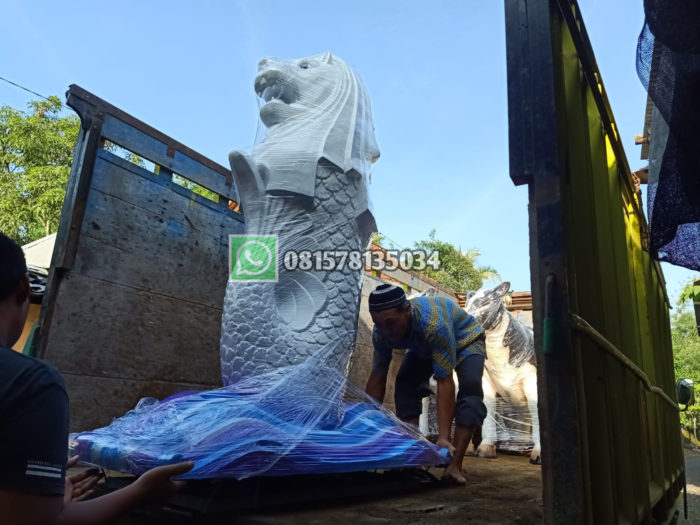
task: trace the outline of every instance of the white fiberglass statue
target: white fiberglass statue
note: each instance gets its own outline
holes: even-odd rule
[[[357,327],[363,264],[357,258],[376,228],[367,193],[368,179],[372,164],[380,155],[375,140],[368,95],[362,83],[345,62],[328,53],[292,60],[262,59],[254,90],[263,100],[260,117],[267,130],[265,137],[257,143],[250,155],[234,150],[229,156],[240,199],[248,236],[277,236],[277,253],[270,256],[277,268],[277,281],[253,281],[250,270],[228,282],[222,319],[221,354],[222,378],[225,385],[277,368],[298,363],[328,351],[328,364],[346,373]],[[310,269],[306,255],[316,251],[340,252],[331,262],[312,259]]]

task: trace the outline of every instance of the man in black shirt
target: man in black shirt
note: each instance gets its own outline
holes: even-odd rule
[[[130,486],[93,500],[82,502],[64,502],[65,474],[68,444],[68,398],[62,377],[53,367],[44,362],[13,351],[11,347],[20,337],[28,313],[30,289],[25,259],[21,248],[5,235],[0,234],[0,524],[91,524],[108,522],[134,505],[147,500],[162,499],[178,487],[170,478],[193,468],[193,462],[188,462],[156,468],[146,473]]]
[[[65,482],[64,469],[66,461],[68,426],[68,400],[62,377],[54,368],[38,360],[21,354],[2,344],[3,340],[0,335],[0,415],[1,419],[0,434],[0,454],[5,456],[0,473],[0,490],[10,487],[20,490],[63,495]]]

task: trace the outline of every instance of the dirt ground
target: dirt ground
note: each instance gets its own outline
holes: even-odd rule
[[[464,469],[468,482],[466,487],[445,486],[405,496],[359,502],[355,504],[327,506],[316,508],[309,506],[291,511],[255,512],[226,521],[217,521],[217,523],[241,523],[258,525],[347,523],[358,524],[394,523],[418,525],[435,523],[506,524],[533,524],[542,522],[542,504],[541,467],[529,464],[528,457],[502,455],[492,460],[469,457],[464,460]],[[435,469],[434,475],[440,477],[443,469]]]
[[[465,459],[464,469],[468,478],[468,487],[445,487],[404,497],[395,497],[350,505],[272,513],[254,513],[233,520],[229,523],[272,524],[290,523],[297,524],[318,524],[331,522],[364,524],[377,523],[402,523],[415,525],[439,523],[502,524],[533,524],[542,522],[542,492],[540,467],[528,464],[528,457],[500,455],[496,460],[486,460],[469,457]],[[678,521],[690,525],[700,525],[700,450],[686,448],[685,453],[688,507],[688,521]],[[440,476],[440,469],[435,469],[434,475]]]
[[[241,519],[239,523],[262,524],[292,523],[296,524],[347,523],[365,524],[380,523],[427,524],[431,523],[512,524],[542,523],[541,468],[530,464],[527,457],[502,455],[496,459],[490,460],[469,457],[465,459],[464,468],[468,480],[467,487],[445,487],[404,497],[396,497],[351,505],[266,514],[252,514]],[[441,470],[436,469],[435,475],[441,476]]]
[[[686,477],[688,505],[688,520],[684,523],[696,525],[700,525],[700,451],[693,449],[685,449]]]
[[[405,495],[357,499],[357,503],[327,504],[304,504],[292,508],[267,509],[235,513],[227,517],[189,520],[184,517],[176,523],[216,525],[233,524],[267,525],[290,524],[370,524],[397,523],[414,525],[451,523],[490,524],[539,524],[543,521],[541,467],[529,464],[527,457],[502,455],[496,459],[490,460],[467,457],[464,462],[464,471],[468,481],[466,487],[437,485],[433,488]],[[685,448],[688,501],[688,520],[679,519],[679,524],[700,525],[700,450]],[[151,518],[132,516],[118,520],[118,525],[140,525],[156,523],[172,523],[172,516],[165,521]],[[443,469],[434,469],[430,472],[439,478]]]

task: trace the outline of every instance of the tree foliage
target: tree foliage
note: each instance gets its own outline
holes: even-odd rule
[[[477,262],[478,256],[482,253],[478,250],[463,252],[450,243],[435,239],[436,232],[434,228],[429,234],[429,238],[415,243],[416,248],[424,250],[429,254],[434,251],[438,251],[440,264],[438,270],[428,267],[421,272],[434,279],[438,282],[459,292],[479,289],[486,279],[501,279],[494,268],[487,266],[479,266]]]
[[[681,413],[681,424],[692,433],[694,424],[700,426],[700,407],[697,403],[700,402],[700,337],[697,330],[697,322],[692,307],[692,300],[693,294],[692,283],[688,283],[680,294],[674,311],[671,316],[671,332],[674,355],[674,366],[676,379],[688,378],[694,381],[696,396],[696,405],[688,407],[686,412]]]
[[[195,193],[215,202],[219,202],[219,195],[216,193],[181,176],[174,173],[172,177],[172,182],[185,188]]]
[[[696,384],[700,384],[700,337],[697,330],[697,323],[694,313],[691,308],[692,304],[692,283],[688,283],[681,293],[671,316],[671,332],[674,355],[674,366],[677,379],[686,378],[692,379]]]
[[[79,133],[79,120],[75,115],[61,116],[62,106],[59,98],[54,96],[46,100],[29,102],[27,112],[7,106],[0,107],[0,229],[20,244],[30,242],[56,231],[70,171],[73,150]]]

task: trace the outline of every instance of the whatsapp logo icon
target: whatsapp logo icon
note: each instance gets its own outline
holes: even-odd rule
[[[276,235],[265,236],[229,235],[229,281],[271,281],[276,282],[278,278],[277,269],[277,248],[278,240]]]

